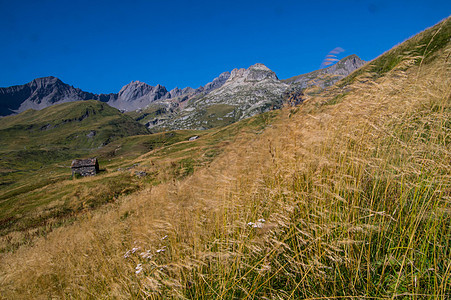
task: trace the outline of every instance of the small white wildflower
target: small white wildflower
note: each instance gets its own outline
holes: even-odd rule
[[[257,222],[264,223],[267,221],[265,219],[261,218],[257,220],[259,221]]]
[[[136,269],[135,274],[140,274],[138,273],[142,272],[143,268],[142,269],[142,264],[138,264],[135,269],[135,271]]]
[[[160,249],[156,250],[157,253],[164,252],[166,250],[166,246],[164,246]]]
[[[263,227],[263,223],[258,222],[256,223],[251,227],[256,228],[262,228]]]
[[[263,227],[263,223],[265,220],[263,219],[259,219],[256,223],[252,222],[247,223],[248,226],[255,228],[261,228]],[[263,220],[263,222],[261,222],[261,220]]]
[[[131,253],[135,253],[136,251],[140,250],[140,247],[134,247],[133,249],[132,247]]]
[[[130,250],[129,250],[124,254],[124,258],[129,258],[130,256]]]
[[[140,253],[141,257],[149,259],[150,259],[154,256],[151,254],[151,250],[148,250],[145,252]]]
[[[166,235],[161,239],[164,240],[169,237],[168,236],[168,235]]]

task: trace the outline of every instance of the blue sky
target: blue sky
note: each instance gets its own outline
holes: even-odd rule
[[[122,86],[133,80],[143,81],[151,85],[161,84],[169,89],[190,86],[194,88],[204,85],[223,72],[238,68],[246,68],[255,63],[263,63],[283,79],[318,69],[327,53],[336,47],[345,49],[339,58],[355,53],[365,60],[370,60],[415,34],[449,16],[451,12],[451,1],[430,0],[426,1],[353,0],[335,1],[246,1],[179,1],[175,0],[147,1],[134,0],[122,1],[70,0],[0,1],[0,87],[23,84],[37,77],[55,76],[67,83],[87,91],[97,93],[109,93],[118,92]]]

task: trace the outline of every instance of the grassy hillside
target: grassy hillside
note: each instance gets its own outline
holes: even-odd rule
[[[449,43],[449,39],[451,35],[451,18],[448,18],[430,28],[429,28],[386,52],[365,66],[357,70],[352,74],[341,81],[338,85],[342,87],[354,81],[358,76],[366,73],[375,79],[383,75],[400,64],[408,62],[417,65],[427,64],[435,60],[437,56],[443,54],[443,50]]]
[[[67,181],[70,177],[70,164],[73,159],[90,155],[100,147],[126,136],[149,133],[146,128],[108,105],[97,101],[78,101],[53,106],[39,111],[29,110],[20,114],[6,117],[0,119],[0,233],[5,239],[5,234],[16,231],[25,231],[31,228],[46,227],[49,220],[53,219],[57,224],[79,208],[71,207],[75,204],[63,199],[76,188],[76,183],[61,189],[61,182]],[[127,180],[120,184],[118,178],[115,185],[118,190],[120,186],[131,182]],[[16,245],[28,242],[26,238],[14,244]],[[101,198],[111,198],[108,192]],[[94,203],[103,203],[103,199]]]
[[[69,224],[54,229],[43,237],[35,236],[33,243],[1,254],[0,275],[0,291],[3,298],[149,299],[448,299],[451,295],[451,151],[451,44],[447,35],[447,42],[433,52],[424,51],[421,56],[403,54],[402,60],[375,76],[374,69],[359,72],[346,82],[346,90],[336,87],[316,96],[310,96],[300,107],[283,109],[277,116],[268,114],[223,128],[204,132],[199,139],[191,142],[186,140],[193,132],[162,133],[150,141],[127,137],[102,153],[110,160],[121,159],[137,166],[126,171],[109,172],[98,177],[82,179],[71,197],[82,205],[113,191],[117,184],[103,185],[100,193],[94,193],[93,185],[118,173],[136,178],[134,171],[144,171],[152,175],[136,180],[137,189],[113,195],[114,200],[80,215]],[[407,42],[406,51],[417,49],[418,42],[430,44],[448,31],[439,26],[432,35],[429,30]],[[133,159],[126,157],[131,150],[143,154]],[[385,55],[371,64],[384,66]],[[14,231],[5,238],[15,239]],[[130,182],[123,189],[135,186]],[[65,200],[64,195],[55,198]]]
[[[27,178],[43,168],[42,174],[57,173],[66,167],[66,173],[72,159],[89,155],[95,150],[123,137],[132,135],[149,134],[147,128],[104,103],[96,101],[77,101],[49,107],[40,111],[29,110],[20,114],[6,117],[0,119],[0,194],[6,189],[14,188],[14,184],[23,185],[28,181],[36,185],[36,181],[42,181],[44,186],[49,176],[40,176],[31,180]],[[26,182],[20,182],[22,178]]]
[[[5,150],[23,150],[25,144],[28,149],[38,149],[63,146],[80,149],[90,149],[102,146],[114,140],[125,136],[149,133],[146,128],[121,113],[116,109],[111,107],[104,103],[92,100],[90,101],[78,101],[52,106],[40,111],[29,110],[20,114],[6,117],[0,119],[0,134],[2,138],[2,143],[0,146],[0,151]]]
[[[152,103],[142,110],[126,112],[126,114],[141,124],[145,125],[148,124],[152,126],[156,125],[160,122],[162,122],[171,117],[179,110],[177,106],[172,107],[165,104],[157,103]],[[156,124],[152,124],[153,121]]]
[[[20,150],[7,152],[2,159],[3,169],[1,175],[0,196],[0,252],[12,251],[25,244],[30,245],[38,237],[45,236],[54,229],[69,224],[87,212],[114,202],[122,196],[155,184],[169,180],[182,178],[190,174],[197,168],[207,165],[220,154],[224,146],[232,142],[234,138],[240,131],[259,132],[273,120],[277,113],[272,112],[249,119],[224,128],[205,131],[184,130],[145,135],[130,136],[116,140],[101,148],[88,152],[68,147],[49,150]],[[97,157],[100,163],[101,173],[94,178],[82,179],[72,179],[69,167],[72,159],[88,155]],[[197,135],[198,139],[192,141],[188,140]]]

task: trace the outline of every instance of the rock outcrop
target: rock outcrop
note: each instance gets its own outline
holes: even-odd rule
[[[205,92],[207,93],[222,86],[228,80],[230,76],[230,72],[223,72],[216,78],[211,82],[206,84],[203,88],[203,92]]]

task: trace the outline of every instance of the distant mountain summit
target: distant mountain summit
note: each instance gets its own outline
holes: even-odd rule
[[[0,88],[0,115],[8,115],[15,112],[21,112],[30,109],[39,110],[55,104],[80,100],[87,100],[94,99],[99,100],[103,97],[105,101],[109,96],[101,96],[86,92],[64,83],[56,77],[50,76],[49,77],[39,78],[35,79],[27,84],[14,86],[6,88]]]
[[[357,69],[363,66],[366,62],[360,59],[357,55],[353,54],[342,59],[335,64],[329,67],[293,77],[283,80],[285,83],[294,84],[298,85],[301,88],[306,88],[315,85],[324,88],[330,86],[334,84],[341,79],[345,77]]]
[[[229,81],[238,81],[245,82],[260,81],[268,79],[279,81],[275,73],[263,64],[259,63],[251,66],[247,69],[236,69],[232,70]]]
[[[229,124],[247,117],[273,109],[279,109],[288,98],[295,103],[302,102],[302,90],[311,86],[317,86],[324,88],[333,84],[365,64],[357,55],[350,55],[330,67],[294,77],[284,80],[279,80],[276,74],[263,64],[258,63],[246,68],[234,69],[229,72],[224,72],[207,84],[196,89],[189,87],[181,89],[177,87],[169,91],[161,85],[152,86],[140,81],[133,81],[123,87],[117,94],[95,94],[83,91],[67,84],[55,77],[38,78],[26,84],[5,88],[0,88],[0,115],[7,115],[24,111],[28,109],[40,110],[52,105],[68,102],[84,100],[98,100],[127,113],[141,123],[156,131],[171,129],[204,129]]]
[[[226,81],[220,86],[215,89],[205,93],[198,94],[188,100],[169,116],[156,116],[157,122],[152,120],[147,124],[149,128],[160,129],[205,129],[217,126],[229,124],[256,114],[281,107],[283,103],[283,95],[289,84],[279,81],[275,73],[264,65],[259,63],[249,67],[248,69],[236,69],[232,70]]]
[[[139,81],[134,81],[124,86],[115,97],[112,97],[107,103],[111,106],[117,108],[124,111],[136,110],[147,106],[151,103],[155,101],[168,98],[170,95],[165,87],[158,84],[155,87]]]

